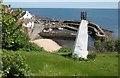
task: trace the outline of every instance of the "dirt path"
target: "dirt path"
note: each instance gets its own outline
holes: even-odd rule
[[[42,32],[42,31],[44,28],[44,26],[39,24],[35,24],[34,30],[33,31],[30,36],[31,40],[34,40],[39,38],[39,34],[38,33]]]

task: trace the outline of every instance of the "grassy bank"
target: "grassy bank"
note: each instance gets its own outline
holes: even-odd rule
[[[86,61],[75,61],[71,59],[66,58],[62,56],[57,55],[44,52],[21,52],[21,55],[25,57],[27,63],[31,69],[34,74],[34,75],[41,76],[72,76],[76,75],[81,76],[117,76],[118,74],[118,54],[114,52],[115,53],[110,52],[112,53],[97,53],[96,56],[97,54],[95,61],[94,60]]]

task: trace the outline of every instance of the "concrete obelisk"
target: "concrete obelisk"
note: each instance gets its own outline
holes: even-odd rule
[[[88,52],[87,48],[88,50],[88,21],[86,20],[87,18],[87,13],[85,12],[81,12],[81,24],[80,22],[78,33],[76,39],[75,46],[74,50],[73,55],[75,54],[79,55],[77,56],[85,59],[87,59]]]

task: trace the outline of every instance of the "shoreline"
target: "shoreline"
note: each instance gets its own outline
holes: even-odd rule
[[[48,32],[49,35],[52,30],[55,31],[52,29],[57,29],[60,30],[58,29],[63,28],[62,30],[64,31],[63,29],[67,29],[68,30],[77,32],[75,31],[77,31],[81,20],[80,21],[68,20],[63,20],[65,21],[61,20],[52,20],[44,18],[38,18],[40,19],[36,19],[35,23],[41,25],[45,26],[44,27],[45,32]],[[94,33],[98,33],[93,35],[94,34],[92,34],[94,38],[100,38],[100,40],[102,36],[103,38],[105,35],[106,39],[108,37],[112,37],[112,35],[113,31],[106,29],[105,29],[98,25],[94,23],[88,21],[89,23],[88,28],[88,32],[92,32],[91,31]],[[49,28],[50,30],[51,31],[48,30]],[[98,34],[100,35],[97,35]]]

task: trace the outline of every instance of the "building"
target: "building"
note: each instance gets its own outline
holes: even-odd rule
[[[34,26],[34,19],[32,15],[32,14],[29,13],[29,11],[25,11],[22,13],[22,17],[19,19],[23,20],[23,26],[26,27],[31,27],[33,30]]]
[[[34,17],[32,16],[33,15],[28,12],[30,11],[23,11],[22,13],[22,17],[19,19],[22,21],[23,27],[24,30],[27,31],[27,32],[30,37],[30,33],[31,34],[34,27]]]

